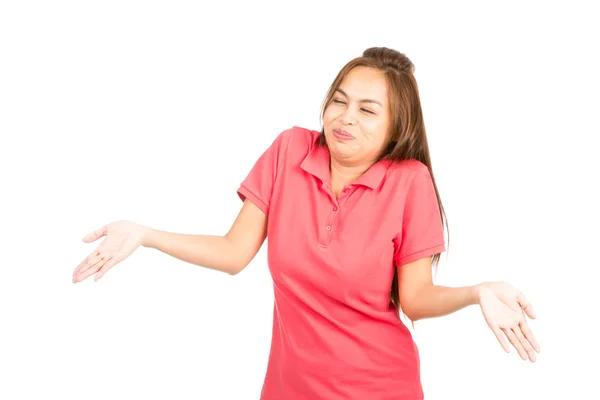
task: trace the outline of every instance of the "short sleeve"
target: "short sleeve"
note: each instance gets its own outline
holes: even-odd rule
[[[241,200],[245,201],[246,198],[250,200],[268,216],[268,213],[274,186],[283,161],[288,144],[291,131],[291,129],[280,133],[266,151],[261,155],[239,187],[237,193]]]
[[[411,182],[406,195],[401,228],[394,240],[395,251],[394,258],[396,266],[405,264],[446,251],[445,246],[443,226],[434,186],[428,168],[423,164]]]

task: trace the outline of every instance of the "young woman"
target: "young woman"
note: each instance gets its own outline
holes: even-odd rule
[[[418,351],[409,331],[399,317],[399,308],[412,321],[445,315],[478,303],[487,323],[506,352],[510,341],[523,359],[534,361],[539,348],[525,317],[536,318],[532,307],[518,290],[506,282],[485,282],[475,286],[452,288],[432,284],[432,268],[446,249],[443,229],[445,217],[433,174],[413,63],[403,54],[389,48],[371,48],[343,67],[327,92],[322,111],[323,129],[318,131],[295,127],[280,133],[255,164],[237,192],[244,204],[232,227],[225,236],[191,235],[161,231],[127,221],[115,221],[84,237],[86,244],[105,236],[104,242],[75,269],[72,282],[79,282],[96,273],[95,281],[141,246],[153,248],[187,262],[235,275],[249,264],[268,235],[268,263],[273,280],[275,301],[271,350],[261,400],[300,399],[363,399],[376,400],[423,399]]]

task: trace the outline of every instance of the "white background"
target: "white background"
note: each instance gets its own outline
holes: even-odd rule
[[[3,1],[0,6],[0,287],[0,399],[258,399],[270,346],[273,293],[263,248],[247,269],[235,277],[187,264],[153,250],[141,249],[98,281],[71,284],[72,270],[100,243],[84,245],[82,236],[116,219],[128,219],[160,229],[186,233],[226,234],[242,204],[235,192],[255,161],[280,132],[294,125],[320,130],[319,106],[338,69],[369,46],[387,46],[405,53],[415,64],[436,176],[450,223],[450,250],[442,259],[435,283],[454,286],[506,279],[524,292],[539,315],[531,324],[542,348],[537,364],[521,361],[515,351],[505,354],[475,306],[446,317],[417,322],[414,333],[422,356],[422,376],[426,399],[484,399],[599,398],[596,374],[599,355],[596,332],[599,222],[598,205],[599,77],[597,18],[589,2],[430,2],[349,1],[260,3],[148,1],[54,2]]]

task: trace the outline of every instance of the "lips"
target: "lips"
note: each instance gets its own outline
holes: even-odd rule
[[[339,129],[334,129],[333,132],[334,136],[335,136],[340,139],[344,139],[348,140],[350,139],[354,139],[354,136],[343,130]]]

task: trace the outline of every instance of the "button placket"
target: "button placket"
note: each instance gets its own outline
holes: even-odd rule
[[[328,185],[323,185],[323,187],[329,196],[332,204],[329,213],[327,213],[327,219],[324,225],[319,229],[323,229],[319,235],[320,239],[320,246],[326,247],[329,245],[333,236],[334,229],[338,215],[340,209],[353,192],[353,187],[344,187],[340,193],[339,197],[337,199]]]
[[[332,209],[332,212],[330,212],[328,218],[325,228],[326,231],[329,232],[328,238],[328,242],[330,241],[331,237],[331,232],[333,229],[333,225],[334,225],[337,214],[338,209],[339,209],[338,205],[334,205]]]
[[[340,206],[338,201],[332,198],[332,203],[330,210],[327,214],[327,219],[323,228],[325,232],[323,237],[325,241],[320,244],[327,247],[330,243],[332,238],[333,232],[333,228],[334,228],[337,216]]]
[[[342,206],[347,200],[352,193],[352,189],[348,187],[345,187],[341,192],[337,202],[338,204],[338,208]]]
[[[352,188],[346,186],[341,192],[339,197],[335,202],[332,208],[332,211],[325,227],[327,234],[327,246],[330,242],[333,234],[333,228],[335,225],[339,210],[348,199],[353,192]]]

